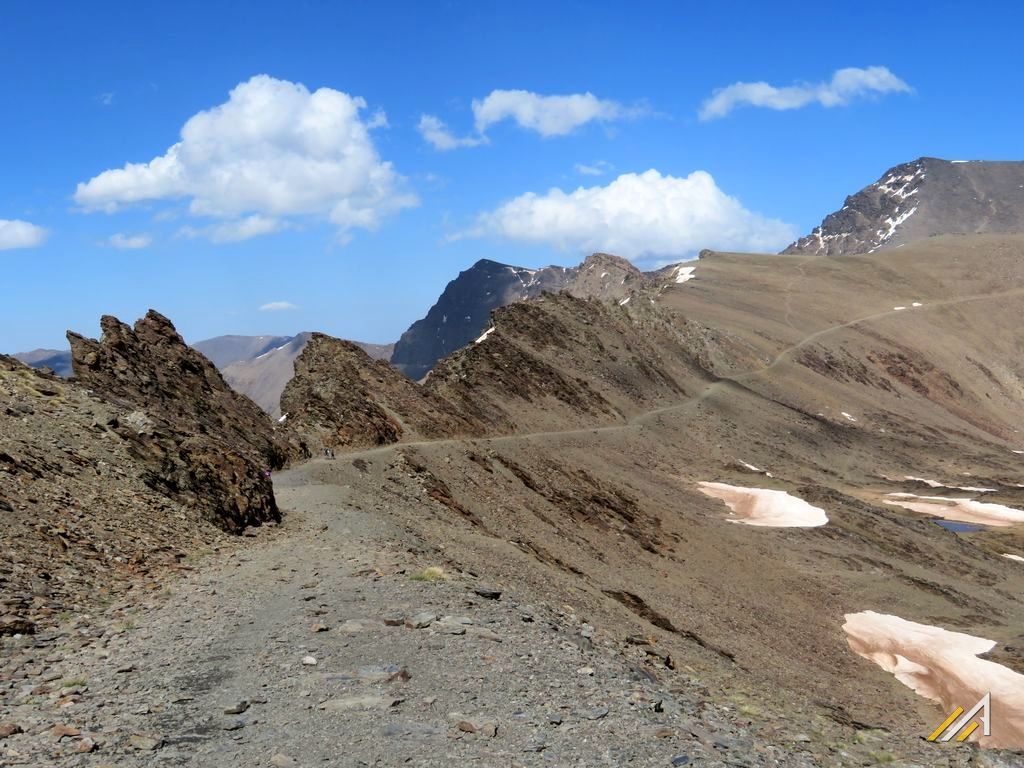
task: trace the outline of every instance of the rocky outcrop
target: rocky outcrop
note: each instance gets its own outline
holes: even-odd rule
[[[55,623],[61,615],[91,614],[136,583],[157,589],[162,570],[175,567],[189,553],[217,542],[225,535],[183,504],[146,483],[154,468],[137,457],[137,439],[121,437],[119,425],[133,419],[122,409],[57,376],[28,368],[10,357],[0,356],[0,539],[0,634],[30,633]]]
[[[249,397],[275,419],[281,417],[280,399],[286,384],[294,374],[294,362],[313,334],[309,332],[304,332],[292,337],[286,338],[274,347],[250,359],[239,360],[221,368],[224,378],[233,389]],[[375,360],[388,360],[395,345],[383,345],[353,342]]]
[[[101,318],[102,337],[98,342],[69,331],[75,381],[124,411],[111,426],[119,435],[131,443],[134,456],[147,466],[146,481],[149,486],[200,510],[205,517],[226,530],[236,533],[245,527],[280,518],[268,473],[307,453],[299,440],[287,430],[279,429],[251,400],[233,391],[208,359],[186,345],[167,318],[152,310],[132,328],[109,315]]]
[[[895,247],[910,241],[943,234],[1024,233],[1024,161],[949,161],[926,157],[890,168],[879,180],[846,199],[841,209],[830,214],[811,233],[788,246],[783,253],[831,256],[872,252],[879,249]]]
[[[281,408],[292,428],[325,447],[350,447],[380,445],[411,439],[430,439],[458,435],[470,435],[479,433],[479,425],[458,412],[451,404],[408,379],[386,362],[373,359],[357,344],[314,332],[295,362],[295,375],[285,387],[281,400]]]

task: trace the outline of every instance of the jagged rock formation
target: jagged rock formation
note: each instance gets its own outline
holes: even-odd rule
[[[644,281],[645,275],[627,260],[607,254],[598,253],[590,256],[579,266],[571,268],[552,266],[534,270],[502,264],[485,259],[477,262],[449,283],[440,297],[424,318],[413,323],[396,344],[391,360],[392,364],[412,379],[419,380],[442,358],[473,340],[486,327],[491,311],[511,303],[536,297],[545,292],[567,291],[578,296],[593,296],[601,298],[622,298]]]
[[[132,419],[125,411],[54,375],[34,370],[9,357],[0,356],[0,527],[3,531],[0,548],[0,634],[34,632],[37,626],[53,624],[61,614],[93,613],[104,602],[140,581],[156,586],[160,568],[173,567],[188,553],[217,541],[223,534],[186,506],[146,482],[153,469],[138,458],[137,441],[120,435],[119,425]]]
[[[924,157],[889,169],[879,180],[846,199],[841,209],[828,215],[818,227],[786,248],[784,254],[804,253],[828,256],[872,252],[877,249],[895,247],[910,241],[942,234],[1024,233],[1024,161],[950,161]]]
[[[459,413],[450,403],[417,385],[383,361],[373,359],[357,344],[314,332],[295,362],[295,375],[284,388],[280,403],[288,425],[326,447],[379,445],[417,438],[429,439],[456,435],[471,435],[479,432],[479,425]]]
[[[169,320],[152,310],[132,328],[109,315],[101,319],[102,337],[98,342],[69,331],[75,381],[91,389],[111,403],[130,411],[112,426],[120,435],[132,442],[135,456],[149,466],[148,485],[201,510],[208,519],[229,531],[239,531],[246,526],[280,518],[267,472],[306,454],[303,444],[285,429],[278,429],[252,401],[230,389],[214,366],[203,355],[186,345]]]

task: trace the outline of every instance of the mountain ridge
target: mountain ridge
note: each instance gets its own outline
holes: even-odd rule
[[[846,198],[843,207],[827,215],[819,226],[784,249],[781,253],[835,256],[899,247],[911,241],[944,234],[1007,234],[1024,232],[1024,161],[951,161],[930,157],[922,157],[890,168],[878,180]]]

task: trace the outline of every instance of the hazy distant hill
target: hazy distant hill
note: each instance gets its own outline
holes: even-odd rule
[[[224,335],[197,342],[192,346],[222,370],[233,363],[254,358],[266,352],[290,341],[293,337],[264,335],[256,336],[232,335]]]
[[[846,199],[842,208],[830,214],[809,234],[787,247],[784,253],[800,253],[836,256],[853,253],[869,253],[881,248],[895,247],[911,241],[943,234],[1024,233],[1024,161],[950,161],[925,157],[887,170],[879,180]]]
[[[48,368],[65,379],[71,375],[71,355],[69,350],[37,349],[29,352],[15,353],[12,357],[34,368]]]

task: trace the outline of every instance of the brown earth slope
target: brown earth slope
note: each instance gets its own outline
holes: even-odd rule
[[[812,729],[884,727],[910,744],[946,714],[849,650],[842,629],[844,613],[871,609],[998,640],[995,659],[1024,671],[1024,569],[1001,553],[1024,553],[1020,527],[955,535],[927,518],[883,503],[886,492],[924,492],[915,477],[993,489],[984,500],[1024,509],[1021,424],[1024,419],[1024,374],[1018,334],[1006,320],[1024,312],[1024,239],[1004,236],[938,237],[885,254],[834,259],[705,253],[688,282],[676,283],[671,270],[621,305],[550,296],[495,312],[493,332],[440,364],[424,386],[492,427],[486,439],[421,441],[360,452],[319,469],[319,481],[355,488],[361,504],[403,520],[466,568],[560,600],[571,593],[582,609],[626,638],[639,632],[670,652],[676,667],[729,695],[750,697]],[[831,521],[821,528],[759,528],[736,524],[723,504],[698,492],[701,480],[786,491],[825,509]]]

